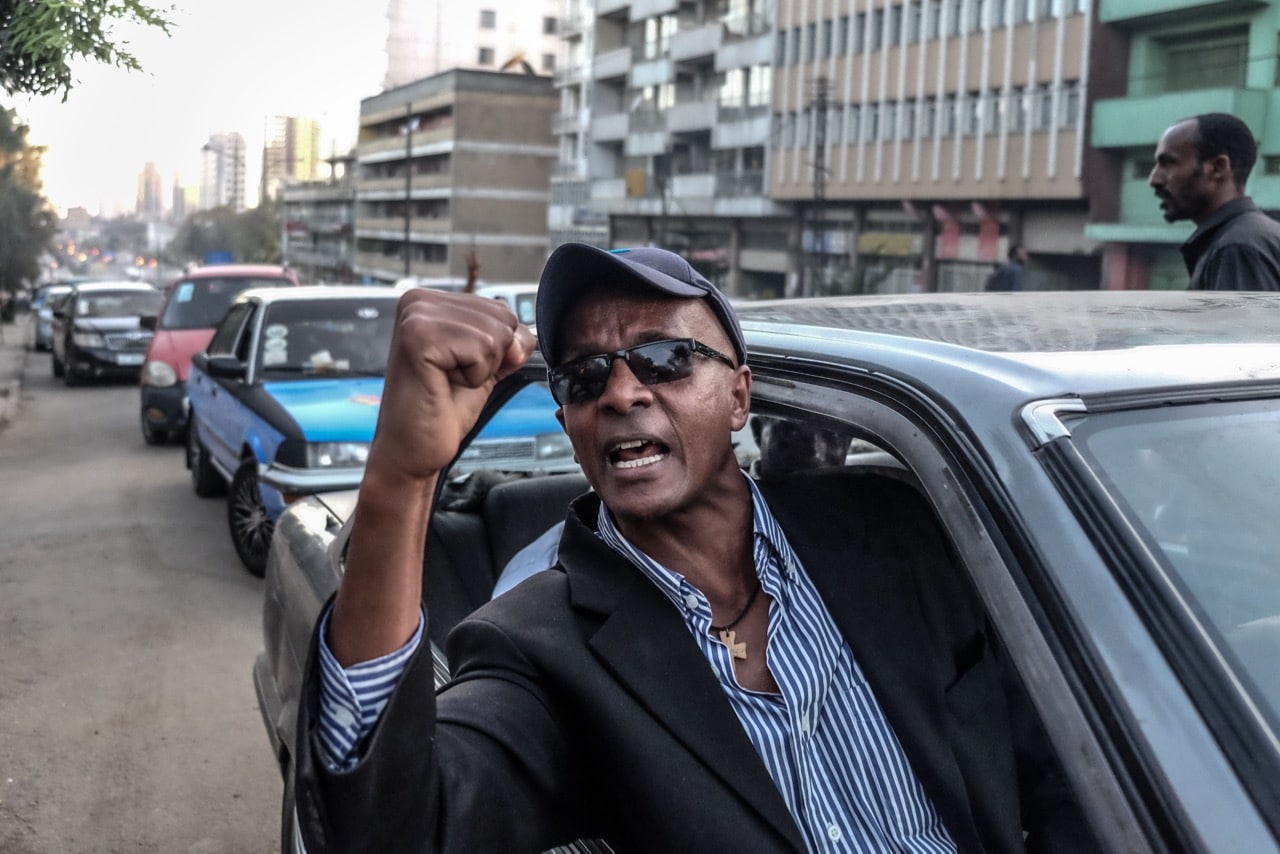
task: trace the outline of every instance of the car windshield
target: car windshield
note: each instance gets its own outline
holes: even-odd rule
[[[1223,636],[1272,712],[1280,714],[1280,526],[1275,520],[1276,505],[1258,498],[1280,495],[1280,399],[1210,403],[1090,415],[1073,428],[1073,436],[1112,489],[1163,556],[1203,614]]]
[[[75,303],[75,315],[81,318],[99,318],[155,315],[159,310],[162,297],[157,291],[111,291],[80,294]]]
[[[384,374],[395,314],[396,300],[352,298],[278,302],[270,306],[264,319],[257,354],[263,377],[269,379],[292,378],[337,374],[377,376]]]
[[[274,277],[228,276],[179,281],[172,287],[172,294],[157,325],[161,329],[213,329],[222,319],[236,295],[249,288],[291,285],[287,279]]]

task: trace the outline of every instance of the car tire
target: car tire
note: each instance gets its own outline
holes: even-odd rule
[[[63,378],[65,370],[65,366],[63,362],[59,360],[56,354],[51,354],[52,374],[55,379],[59,379]]]
[[[142,412],[140,418],[142,435],[145,443],[150,446],[161,445],[167,444],[170,439],[170,435],[169,431],[153,427],[147,419],[145,412]]]
[[[259,486],[257,461],[251,458],[242,462],[232,480],[227,504],[228,522],[231,537],[238,556],[250,574],[260,578],[264,576],[274,523],[268,516],[262,501]]]
[[[189,424],[186,444],[188,469],[190,469],[193,487],[196,494],[201,497],[212,497],[220,494],[225,486],[221,477],[209,461],[208,452],[201,443],[198,436],[199,432],[194,420]]]

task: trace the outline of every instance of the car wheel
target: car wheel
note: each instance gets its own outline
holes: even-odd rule
[[[147,419],[145,412],[141,413],[141,430],[144,441],[147,445],[162,445],[167,443],[170,437],[169,432],[165,430],[154,428]]]
[[[59,360],[56,354],[51,355],[52,371],[53,378],[59,379],[63,378],[65,369],[64,363],[60,360]]]
[[[243,462],[233,477],[228,503],[228,522],[234,546],[242,562],[252,575],[262,577],[265,573],[267,558],[274,526],[261,499],[256,459],[248,459]]]
[[[190,469],[194,492],[200,497],[210,497],[220,494],[224,487],[222,479],[209,461],[208,453],[199,440],[196,425],[193,420],[189,425],[187,437],[187,464]]]

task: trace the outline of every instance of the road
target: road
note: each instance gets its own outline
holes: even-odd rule
[[[201,499],[193,495],[180,446],[146,447],[138,429],[138,390],[131,383],[68,389],[52,379],[46,353],[27,358],[21,411],[0,434],[0,851],[10,854],[81,852],[274,852],[278,849],[280,780],[259,715],[249,672],[261,642],[261,583],[242,570],[228,538],[224,499]]]

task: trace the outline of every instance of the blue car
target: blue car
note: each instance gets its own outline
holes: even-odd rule
[[[246,290],[234,302],[205,350],[193,357],[188,385],[190,407],[186,457],[195,492],[204,497],[228,492],[228,525],[237,554],[251,574],[263,574],[275,521],[287,505],[308,494],[358,487],[376,422],[399,291],[394,288],[311,286]],[[508,416],[491,422],[475,444],[490,449],[484,465],[492,469],[495,461],[512,471],[547,472],[573,466],[571,449],[555,417],[556,405],[545,386],[535,385],[521,392],[520,405],[508,407]]]

